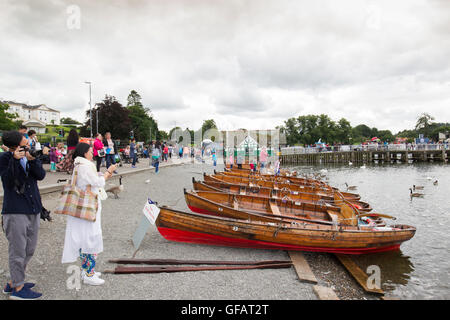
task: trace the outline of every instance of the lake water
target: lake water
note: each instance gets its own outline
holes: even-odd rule
[[[329,180],[329,184],[346,192],[345,182],[358,188],[350,192],[361,194],[361,200],[369,203],[373,208],[372,212],[385,213],[396,217],[397,221],[387,220],[388,224],[394,223],[411,225],[417,228],[415,236],[410,240],[401,245],[400,251],[355,256],[356,261],[364,271],[371,265],[379,265],[381,272],[381,285],[387,296],[394,296],[403,299],[450,299],[450,168],[447,164],[431,163],[425,164],[392,164],[366,165],[366,168],[361,168],[362,165],[353,165],[302,166],[288,167],[301,172],[318,172],[322,170]],[[424,190],[415,190],[425,194],[423,198],[411,198],[409,189],[414,185],[424,186]],[[432,183],[438,179],[438,186]]]

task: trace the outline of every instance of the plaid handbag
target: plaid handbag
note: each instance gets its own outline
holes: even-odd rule
[[[77,174],[78,170],[76,168],[74,171],[74,176],[73,181],[65,185],[61,193],[61,196],[59,200],[58,205],[54,213],[59,214],[67,215],[86,220],[94,222],[96,219],[96,215],[98,208],[98,194],[93,193],[90,185],[87,185],[85,192],[80,188],[76,186]]]

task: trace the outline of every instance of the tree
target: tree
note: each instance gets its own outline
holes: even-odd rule
[[[92,124],[96,129],[97,117],[97,112],[98,110],[99,123],[98,127],[100,133],[104,134],[107,132],[111,132],[112,139],[123,139],[125,140],[129,138],[129,134],[131,130],[131,122],[129,116],[130,111],[119,103],[114,96],[105,95],[105,99],[101,102],[96,104],[92,111]],[[85,136],[90,136],[90,120],[89,118],[90,112],[89,110],[85,112],[87,119],[84,126],[80,130],[80,135]],[[97,130],[93,130],[94,134]]]
[[[434,117],[433,117],[427,113],[422,113],[418,118],[415,126],[415,130],[422,134],[424,134],[424,137],[429,137],[429,136],[431,133],[430,127],[432,124],[433,119],[434,121]]]
[[[148,141],[156,139],[159,140],[162,138],[158,129],[157,123],[151,115],[150,109],[143,106],[141,102],[141,96],[133,89],[128,96],[127,101],[127,108],[130,112],[129,115],[131,123],[131,127],[134,132],[135,137],[137,141]]]
[[[205,132],[210,129],[217,129],[217,126],[214,120],[212,119],[208,119],[210,120],[204,120],[201,128],[202,132],[202,137],[203,137]]]
[[[80,122],[69,117],[64,117],[60,119],[60,123],[63,124],[71,124],[79,125],[83,124],[81,123]]]
[[[4,130],[7,131],[12,130],[17,128],[17,124],[14,120],[19,116],[15,113],[16,114],[8,113],[7,111],[9,108],[9,104],[0,102],[0,130]]]
[[[352,129],[350,122],[344,118],[342,118],[338,121],[337,125],[335,138],[336,136],[336,142],[338,142],[342,144],[350,144],[350,140]]]

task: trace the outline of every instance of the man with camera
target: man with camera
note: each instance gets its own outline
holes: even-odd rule
[[[27,265],[34,253],[37,244],[40,221],[40,214],[42,210],[42,204],[37,181],[45,179],[45,171],[33,151],[27,146],[28,142],[27,138],[17,131],[11,131],[3,133],[3,142],[10,151],[0,154],[0,174],[3,186],[4,194],[2,213],[2,225],[8,241],[9,265],[11,280],[4,288],[3,292],[11,295],[10,299],[19,300],[38,299],[42,294],[31,290],[33,283],[25,283],[25,272]]]

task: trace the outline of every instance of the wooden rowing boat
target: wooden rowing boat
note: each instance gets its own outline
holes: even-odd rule
[[[371,223],[377,226],[382,227],[387,226],[382,217],[391,218],[396,218],[377,213],[361,213],[349,202],[343,199],[338,207],[327,204],[323,202],[298,202],[290,200],[256,197],[248,195],[240,195],[220,192],[202,191],[197,190],[193,191],[188,191],[184,190],[186,202],[191,211],[198,213],[205,214],[223,216],[234,218],[267,221],[276,216],[292,221],[296,222],[300,221],[310,223],[330,224],[341,225],[357,225],[360,217],[366,216],[365,219],[369,218]]]
[[[155,223],[160,234],[167,240],[181,242],[224,246],[269,249],[311,251],[350,254],[362,254],[398,250],[401,244],[414,236],[416,230],[413,226],[401,225],[393,225],[386,228],[358,229],[358,227],[347,226],[338,228],[332,225],[308,224],[287,222],[283,219],[274,217],[272,221],[250,221],[184,212],[165,207],[160,207],[160,211]]]
[[[304,185],[318,186],[331,187],[325,183],[319,180],[313,179],[296,177],[278,176],[268,174],[250,173],[234,171],[225,171],[218,173],[214,170],[215,175],[220,174],[230,176],[238,177],[242,177],[250,179],[260,180],[281,182],[286,183],[292,183]]]
[[[291,192],[303,192],[316,194],[322,196],[329,196],[334,197],[334,193],[338,192],[339,190],[335,188],[317,187],[313,187],[304,185],[300,185],[291,183],[283,183],[271,181],[247,179],[247,178],[230,176],[217,174],[218,175],[209,175],[204,172],[204,178],[205,182],[207,181],[220,182],[224,182],[241,185],[256,186],[269,188],[277,190],[283,190]],[[360,196],[357,194],[346,192],[340,192],[347,201],[360,200]]]
[[[275,215],[295,221],[296,220],[330,224],[334,223],[356,224],[355,215],[351,212],[346,211],[343,215],[340,208],[328,205],[325,203],[311,203],[288,201],[284,201],[280,199],[274,199],[218,192],[204,191],[197,190],[193,191],[184,190],[186,203],[191,210],[198,213],[223,216],[234,218],[269,221]]]
[[[295,201],[318,202],[323,201],[331,205],[337,206],[333,197],[329,196],[321,196],[316,194],[299,192],[289,192],[285,190],[275,190],[270,188],[254,186],[253,187],[223,182],[203,181],[196,181],[194,177],[192,179],[194,190],[222,192],[237,194],[244,194],[267,198],[288,198]],[[363,212],[370,212],[372,209],[368,203],[355,200],[350,202],[360,211]]]

